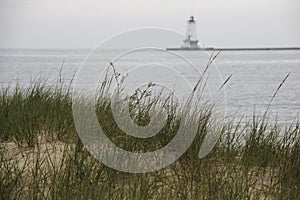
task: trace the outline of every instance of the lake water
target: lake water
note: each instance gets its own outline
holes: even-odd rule
[[[244,119],[251,117],[254,111],[259,114],[263,113],[266,109],[274,93],[286,75],[291,72],[290,75],[278,93],[271,105],[270,117],[281,122],[291,122],[299,117],[300,109],[300,51],[224,51],[216,58],[215,63],[221,76],[224,81],[228,76],[233,75],[226,85],[226,104],[227,116],[233,116],[237,118],[244,116]],[[22,86],[27,86],[34,80],[42,76],[44,81],[50,84],[56,84],[60,74],[61,74],[65,82],[69,82],[77,71],[89,52],[88,50],[82,50],[28,49],[0,49],[0,82],[1,88],[18,83]],[[154,61],[159,64],[164,65],[171,65],[185,78],[192,83],[199,79],[199,74],[185,67],[180,61],[172,60],[168,54],[157,52],[142,51],[135,54],[131,54],[119,60],[117,71],[122,74],[131,69],[130,66],[139,66],[144,64],[147,59]],[[194,63],[202,63],[205,58],[196,51],[190,51],[186,52],[176,52]],[[152,75],[145,68],[136,73],[138,78],[128,80],[134,80],[138,82],[144,81]],[[156,70],[157,74],[156,77],[162,76],[168,82],[172,82],[174,78],[172,75],[168,76],[164,71]],[[109,50],[102,52],[107,57],[119,54],[123,50]],[[95,71],[105,59],[92,60]],[[93,71],[84,72],[87,80],[93,75]],[[180,84],[180,78],[177,82]]]

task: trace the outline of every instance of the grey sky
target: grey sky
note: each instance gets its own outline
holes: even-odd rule
[[[186,19],[192,14],[196,17],[198,28],[198,38],[201,43],[207,46],[224,47],[245,47],[268,46],[300,46],[300,0],[112,0],[108,1],[100,0],[0,0],[0,48],[91,48],[110,36],[126,30],[141,27],[160,27],[172,29],[181,32],[185,32]]]

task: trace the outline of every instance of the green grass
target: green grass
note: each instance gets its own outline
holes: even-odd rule
[[[203,108],[197,118],[192,118],[199,124],[198,133],[192,145],[176,162],[165,168],[158,171],[142,174],[133,174],[117,171],[102,164],[89,154],[77,136],[72,115],[72,98],[68,87],[62,86],[52,87],[46,86],[41,83],[36,83],[26,89],[18,87],[2,89],[0,97],[0,199],[231,199],[300,199],[300,124],[296,123],[288,125],[269,123],[266,116],[261,117],[253,115],[253,119],[245,124],[228,122],[223,127],[220,139],[210,154],[202,159],[198,159],[198,153],[207,129],[210,112],[210,108]],[[118,128],[111,111],[111,98],[103,87],[98,101],[97,108],[98,120],[107,135],[114,143],[127,150],[139,152],[150,151],[160,148],[169,142],[176,133],[182,113],[175,103],[167,99],[168,118],[167,123],[158,135],[152,138],[140,139],[130,137]],[[142,101],[150,96],[148,92],[133,95],[130,106],[131,116],[138,125],[145,125],[150,122],[147,113],[151,104],[160,105],[157,101]]]

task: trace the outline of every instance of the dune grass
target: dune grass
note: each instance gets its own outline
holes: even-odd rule
[[[220,139],[210,154],[201,160],[197,157],[203,138],[207,133],[206,129],[210,114],[209,109],[204,109],[196,120],[199,124],[198,133],[192,145],[176,162],[165,168],[158,171],[141,174],[133,174],[121,172],[110,168],[98,162],[84,147],[77,135],[72,116],[72,97],[69,88],[62,85],[50,87],[38,82],[27,88],[16,87],[1,89],[0,99],[0,199],[300,199],[300,124],[296,122],[292,124],[286,124],[268,123],[267,116],[257,116],[253,115],[253,119],[245,124],[228,122],[223,127]],[[119,129],[114,120],[111,109],[111,96],[105,94],[103,87],[96,109],[99,122],[110,139],[122,148],[132,151],[142,152],[155,150],[167,144],[176,133],[180,117],[180,112],[176,112],[176,105],[171,103],[168,107],[168,122],[157,136],[143,140],[129,137]],[[135,100],[131,104],[132,117],[137,124],[144,125],[148,123],[147,113],[149,109],[149,102],[141,101],[147,93],[131,97]]]

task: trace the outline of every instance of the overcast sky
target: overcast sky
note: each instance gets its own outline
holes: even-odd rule
[[[126,30],[141,27],[159,27],[172,29],[185,33],[186,20],[192,13],[196,18],[198,30],[198,39],[202,45],[220,47],[247,47],[270,46],[300,46],[300,0],[106,0],[0,0],[0,48],[91,48],[110,36]]]

